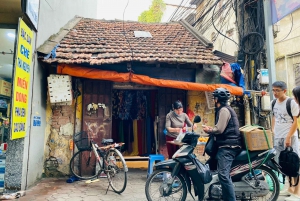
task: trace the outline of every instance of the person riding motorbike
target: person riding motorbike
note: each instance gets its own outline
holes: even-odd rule
[[[219,180],[222,187],[222,193],[224,201],[235,201],[236,199],[233,184],[230,175],[230,171],[232,163],[236,156],[240,153],[241,149],[241,137],[239,129],[239,122],[236,114],[234,110],[228,105],[228,101],[230,97],[230,92],[224,88],[217,88],[213,93],[216,109],[216,124],[213,128],[208,126],[203,127],[204,132],[214,136],[218,149],[216,156],[218,173]]]

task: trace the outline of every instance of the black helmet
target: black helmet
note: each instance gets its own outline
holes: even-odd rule
[[[174,102],[173,107],[174,109],[178,109],[183,108],[183,106],[181,102],[182,101],[176,100],[178,101]]]
[[[215,97],[218,98],[218,102],[221,101],[226,101],[230,98],[231,94],[230,93],[227,89],[223,88],[218,88],[211,94]]]

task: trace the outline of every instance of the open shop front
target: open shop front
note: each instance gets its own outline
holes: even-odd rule
[[[2,41],[0,58],[0,143],[6,143],[7,141],[9,130],[9,119],[10,115],[11,97],[11,87],[13,68],[14,52],[15,36],[16,30],[14,29],[0,29],[0,40]]]
[[[116,141],[122,141],[126,143],[123,150],[126,160],[139,160],[144,158],[146,160],[148,155],[159,153],[167,156],[166,143],[163,131],[165,127],[165,118],[167,113],[171,110],[173,101],[181,100],[186,108],[183,109],[187,111],[189,103],[187,101],[188,91],[201,91],[204,98],[204,91],[212,91],[216,88],[226,86],[233,94],[242,95],[242,88],[219,84],[204,84],[151,78],[147,76],[130,73],[121,73],[81,67],[65,65],[59,65],[57,70],[58,74],[67,74],[76,77],[83,77],[88,78],[83,80],[83,98],[82,103],[83,107],[82,130],[85,131],[90,130],[95,141],[100,145],[103,138],[112,138]],[[195,107],[199,107],[199,103],[195,101],[191,109],[195,111]],[[205,100],[202,107],[206,105]],[[201,117],[206,115],[201,113]],[[196,94],[195,99],[199,98]]]
[[[106,139],[111,138],[116,142],[126,142],[122,149],[122,153],[125,157],[128,166],[137,168],[146,167],[149,154],[163,153],[167,154],[163,132],[166,114],[170,111],[174,100],[181,100],[185,104],[186,94],[185,90],[148,86],[131,83],[122,83],[99,80],[83,79],[83,95],[82,103],[83,107],[82,128],[83,131],[90,131],[89,134],[100,146],[102,138]]]
[[[1,50],[0,59],[0,146],[0,192],[2,192],[4,187],[4,182],[5,164],[7,145],[7,141],[9,138],[10,133],[11,101],[12,103],[11,96],[11,85],[13,78],[13,71],[14,49],[16,34],[16,29],[7,29],[1,28],[0,31]]]
[[[123,149],[124,156],[147,156],[150,154],[156,153],[156,146],[155,135],[156,131],[155,118],[157,115],[157,90],[150,89],[146,90],[142,89],[117,89],[113,88],[112,93],[112,138],[116,141],[125,142]]]

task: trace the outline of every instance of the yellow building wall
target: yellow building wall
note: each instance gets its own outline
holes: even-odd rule
[[[201,135],[205,135],[205,133],[203,130],[201,125],[204,124],[210,126],[214,126],[215,124],[215,119],[214,121],[215,116],[214,114],[214,110],[209,110],[207,104],[205,93],[206,92],[198,91],[188,91],[187,96],[187,110],[186,112],[189,116],[189,113],[195,114],[190,116],[200,115],[201,119],[202,119],[200,123],[196,125],[198,126],[195,132],[201,134]],[[193,119],[192,117],[191,122]]]

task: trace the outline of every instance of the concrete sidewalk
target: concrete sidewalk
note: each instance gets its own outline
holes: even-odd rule
[[[87,184],[83,181],[79,181],[72,183],[66,183],[66,178],[47,178],[43,179],[33,187],[26,191],[26,195],[17,200],[24,201],[146,201],[145,191],[145,187],[147,171],[138,169],[130,169],[128,173],[128,179],[127,186],[124,192],[120,195],[113,192],[110,187],[106,195],[106,190],[108,186],[107,178],[100,178],[100,181],[98,182]],[[188,194],[187,201],[193,201],[192,197]],[[279,201],[284,201],[285,197],[281,196]]]
[[[100,178],[100,181],[98,182],[87,184],[83,181],[77,181],[73,183],[66,183],[66,178],[47,178],[43,179],[33,187],[26,191],[26,195],[18,199],[21,201],[41,201],[45,200],[52,201],[104,201],[130,201],[137,200],[142,201],[147,200],[145,194],[145,187],[147,171],[138,169],[130,169],[128,173],[128,177],[127,186],[125,190],[122,194],[116,194],[110,187],[106,195],[106,190],[108,186],[108,182],[106,178]]]

